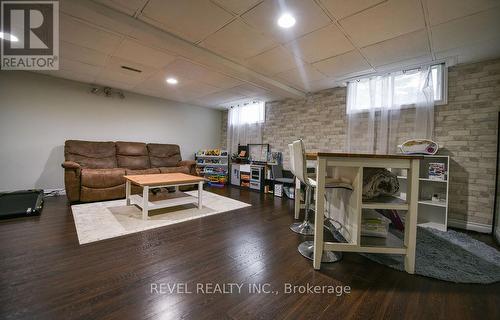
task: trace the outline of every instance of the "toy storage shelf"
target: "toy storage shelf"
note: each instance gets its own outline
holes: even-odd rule
[[[199,176],[204,176],[209,181],[209,185],[214,186],[223,186],[227,183],[228,175],[228,154],[227,150],[212,149],[214,150],[201,150],[195,154],[196,166],[196,170]]]
[[[197,153],[196,157],[198,158],[207,159],[224,159],[228,157],[226,156],[222,156],[206,155],[198,155]]]
[[[432,155],[426,155],[420,162],[420,166],[418,212],[418,226],[434,228],[443,231],[447,231],[449,188],[449,179],[450,175],[449,168],[450,156]],[[442,164],[445,170],[443,178],[429,176],[429,168],[431,164]],[[406,173],[400,171],[396,173],[400,184],[401,199],[406,197],[407,180]],[[432,201],[433,195],[438,195],[439,201]]]

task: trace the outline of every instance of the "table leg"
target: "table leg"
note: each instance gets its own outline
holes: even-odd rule
[[[408,183],[409,191],[407,194],[407,199],[409,206],[405,223],[405,229],[404,244],[407,250],[404,261],[405,271],[411,274],[415,273],[415,259],[416,241],[418,200],[419,180],[419,160],[411,160],[411,167],[408,176]]]
[[[131,202],[130,203],[131,189],[131,184],[130,180],[126,180],[126,205],[129,206],[130,206]]]
[[[199,182],[198,185],[198,209],[202,210],[202,200],[203,186],[203,182]]]
[[[143,189],[143,195],[142,214],[142,218],[143,220],[147,220],[148,218],[148,212],[149,194],[149,188],[148,186],[144,186]]]
[[[317,184],[316,189],[315,213],[314,232],[314,242],[313,265],[314,269],[319,270],[321,265],[321,261],[324,247],[323,233],[324,219],[324,201],[325,187],[326,165],[326,160],[324,159],[318,158],[317,164],[316,175],[317,175],[316,180]]]

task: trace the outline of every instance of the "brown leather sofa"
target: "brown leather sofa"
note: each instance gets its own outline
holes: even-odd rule
[[[181,172],[195,175],[195,161],[190,160],[182,161],[179,146],[171,144],[150,144],[135,142],[98,142],[74,140],[66,140],[65,145],[65,162],[61,165],[65,170],[65,182],[66,194],[70,202],[86,202],[125,198],[125,182],[124,175]],[[132,193],[140,192],[139,187],[133,186]]]

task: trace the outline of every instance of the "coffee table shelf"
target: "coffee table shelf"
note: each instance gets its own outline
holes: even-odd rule
[[[185,196],[179,197],[162,200],[151,202],[153,201],[148,201],[148,210],[154,210],[169,207],[179,206],[188,204],[197,203],[199,198],[189,195]],[[143,202],[143,196],[135,194],[130,196],[130,200],[131,204],[134,204],[142,208]]]
[[[134,204],[138,206],[142,209],[142,219],[145,220],[149,218],[149,211],[163,208],[177,206],[192,203],[197,203],[199,209],[202,210],[202,200],[203,184],[206,180],[205,178],[197,176],[181,173],[166,173],[164,174],[130,175],[125,176],[126,182],[126,202],[127,206]],[[198,197],[194,197],[186,194],[186,196],[151,202],[149,200],[149,191],[150,187],[175,187],[177,190],[179,186],[195,185],[198,184]],[[139,195],[131,195],[131,185],[134,184],[143,187],[143,192],[142,197]]]

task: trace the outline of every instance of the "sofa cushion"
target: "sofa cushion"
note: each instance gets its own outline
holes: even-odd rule
[[[84,168],[81,172],[81,185],[90,188],[108,188],[117,186],[121,185],[125,183],[124,174],[125,176],[125,169],[120,168],[100,169],[92,169]]]
[[[126,169],[126,175],[137,175],[154,174],[158,174],[160,173],[160,169],[158,168],[150,168],[148,169],[139,169],[141,170]]]
[[[124,142],[120,141],[116,143],[117,164],[119,168],[140,169],[145,169],[150,168],[150,162],[147,147],[145,143],[133,142]]]
[[[148,144],[147,147],[148,148],[151,165],[151,167],[173,167],[177,165],[182,159],[181,158],[180,149],[178,145],[170,144]]]
[[[160,167],[159,169],[161,173],[183,173],[190,174],[190,172],[189,167],[185,166],[180,166],[178,167]]]
[[[107,200],[125,198],[125,184],[121,185],[107,188],[91,188],[83,186],[81,187],[80,196],[80,201],[84,202],[99,201]]]
[[[116,168],[117,166],[115,144],[114,142],[98,142],[74,140],[67,140],[65,143],[65,161],[72,161],[77,163],[84,168]]]

